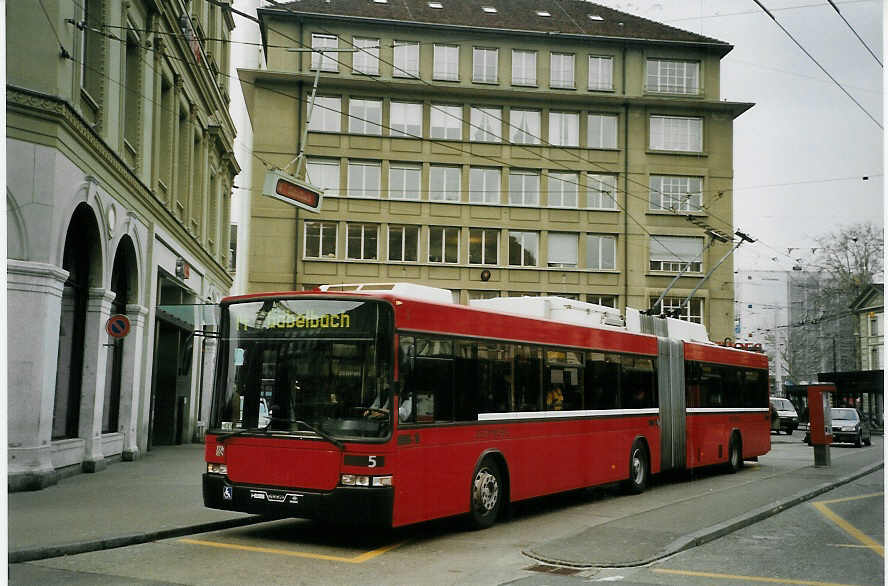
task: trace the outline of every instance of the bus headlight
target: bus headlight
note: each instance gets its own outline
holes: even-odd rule
[[[207,472],[209,473],[216,474],[227,475],[227,464],[211,463],[207,463]]]
[[[392,486],[392,476],[373,476],[346,474],[342,474],[340,480],[340,484],[344,486],[375,487],[385,487]]]

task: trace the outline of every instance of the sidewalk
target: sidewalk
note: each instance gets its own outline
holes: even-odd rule
[[[658,481],[647,494],[604,507],[600,523],[532,547],[523,553],[542,562],[578,567],[638,565],[705,542],[752,523],[883,466],[882,436],[874,436],[871,448],[833,447],[831,468],[814,468],[810,448],[803,447],[799,438],[772,437],[772,441],[796,444],[788,451],[774,450],[755,465],[750,463],[736,476],[706,471],[691,486],[705,486],[702,496],[690,498],[686,483],[674,480]],[[260,522],[259,517],[204,508],[200,478],[204,469],[203,444],[187,445],[155,448],[137,462],[116,462],[100,473],[75,475],[61,480],[58,485],[40,491],[9,494],[9,563],[14,563],[124,546]]]
[[[201,477],[205,468],[202,444],[156,447],[135,462],[115,462],[102,471],[94,474],[79,474],[61,479],[58,484],[40,491],[11,493],[8,499],[8,518],[9,562],[13,563],[141,543],[166,538],[258,522],[258,517],[206,508],[203,504]]]

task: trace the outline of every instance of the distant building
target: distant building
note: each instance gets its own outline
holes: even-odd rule
[[[871,371],[884,369],[884,284],[876,283],[865,289],[851,305],[851,309],[857,317],[857,329],[859,336],[859,370],[867,370]]]
[[[734,341],[749,344],[761,344],[769,359],[772,394],[783,396],[782,390],[788,376],[789,302],[789,281],[793,274],[789,271],[754,270],[750,271],[736,271],[735,276],[735,318]]]
[[[730,44],[586,2],[566,0],[550,11],[538,2],[426,1],[305,0],[258,9],[266,67],[239,70],[254,132],[247,286],[249,291],[302,289],[326,283],[407,281],[449,289],[456,301],[507,295],[558,295],[616,307],[650,307],[682,270],[686,271],[668,291],[662,308],[679,310],[682,318],[705,323],[716,340],[734,335],[733,263],[729,257],[683,306],[700,281],[730,249],[729,243],[711,241],[706,229],[733,234],[733,121],[752,105],[725,101],[720,97],[720,61],[732,48]],[[316,70],[321,76],[305,146],[308,181],[326,191],[321,213],[312,214],[259,195],[267,168],[288,167],[298,153]]]
[[[170,0],[84,0],[69,2],[7,2],[7,53],[7,95],[8,381],[8,483],[10,490],[37,489],[54,483],[63,470],[99,471],[109,457],[134,459],[153,445],[186,442],[199,437],[209,406],[203,399],[213,377],[200,375],[212,358],[212,342],[199,337],[203,327],[214,324],[212,315],[191,304],[218,300],[232,285],[228,270],[229,204],[232,180],[239,170],[232,151],[235,130],[228,112],[228,40],[233,24],[231,13],[214,2]],[[106,329],[109,315],[126,315],[131,328],[124,338],[111,337],[126,330],[125,319]]]

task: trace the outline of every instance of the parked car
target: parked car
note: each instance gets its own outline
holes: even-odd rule
[[[832,430],[833,443],[842,443],[840,442],[853,443],[857,447],[861,447],[861,445],[871,445],[871,434],[868,422],[865,418],[861,417],[858,411],[853,408],[831,408]]]
[[[793,405],[788,399],[775,397],[770,397],[770,406],[771,430],[779,432],[782,431],[790,435],[794,430],[798,428],[799,420],[798,414]]]

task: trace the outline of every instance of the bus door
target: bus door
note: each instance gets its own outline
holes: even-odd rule
[[[468,485],[459,484],[452,452],[449,447],[454,441],[452,434],[459,432],[450,425],[453,421],[454,386],[454,361],[452,353],[453,341],[401,336],[402,353],[400,394],[398,414],[399,426],[396,441],[399,451],[399,471],[396,486],[396,523],[455,514],[459,512],[459,487],[468,499]]]

